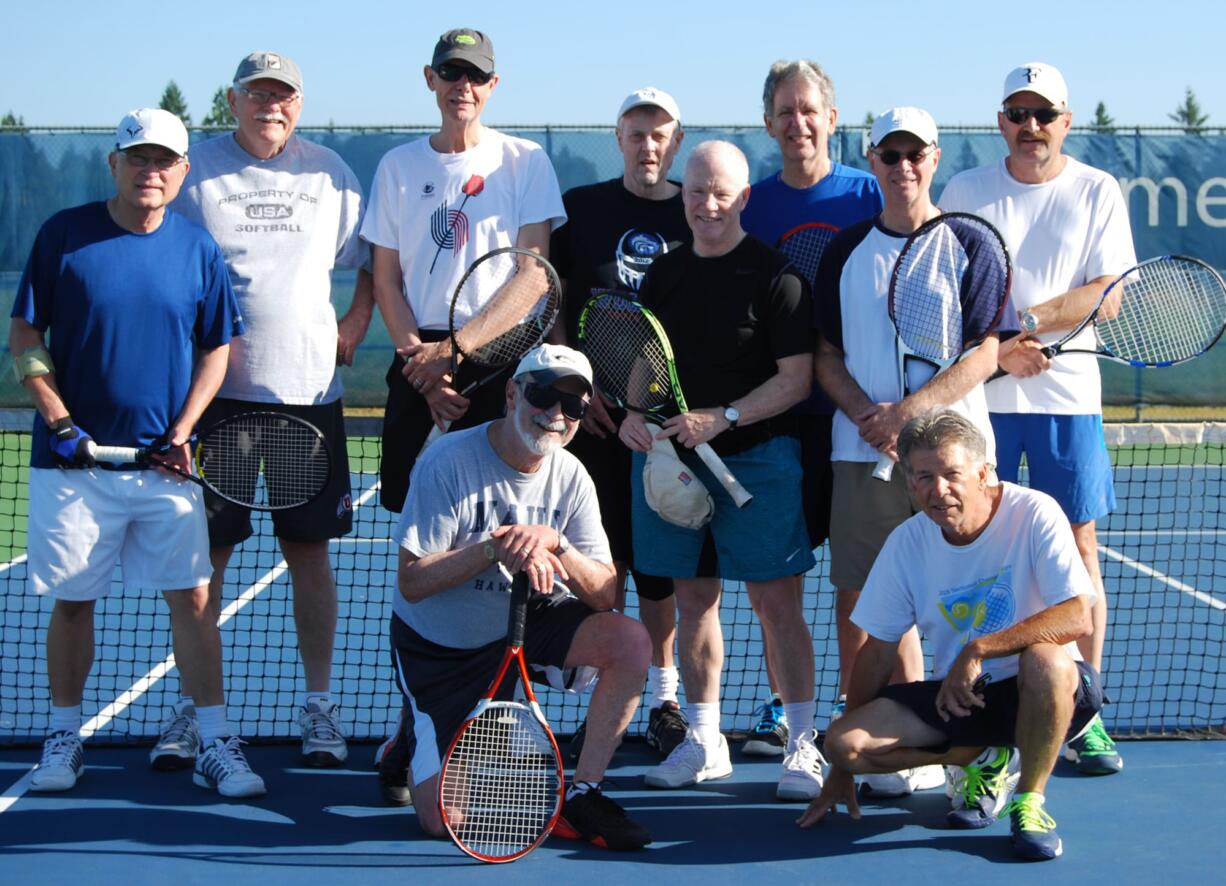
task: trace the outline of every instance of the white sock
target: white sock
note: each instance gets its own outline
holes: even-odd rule
[[[785,715],[789,724],[789,735],[787,753],[792,753],[796,748],[796,743],[799,736],[807,733],[812,729],[816,714],[816,701],[811,701],[795,703],[784,703]]]
[[[197,707],[196,712],[202,743],[207,749],[215,740],[228,737],[232,732],[226,719],[226,710],[224,705]]]
[[[691,703],[687,705],[687,716],[691,730],[695,735],[700,743],[709,748],[717,747],[719,743],[721,715],[719,702],[712,703]]]
[[[61,707],[51,705],[50,710],[49,727],[51,733],[62,732],[70,732],[78,735],[81,724],[81,704]]]
[[[179,703],[180,710],[187,710],[189,707],[194,713],[194,699],[190,696],[182,696]]]
[[[679,684],[679,673],[677,668],[672,666],[662,667],[650,666],[648,674],[648,689],[650,696],[648,705],[649,709],[659,708],[666,701],[677,701],[677,691]]]

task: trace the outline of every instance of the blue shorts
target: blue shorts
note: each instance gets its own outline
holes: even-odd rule
[[[720,578],[733,581],[766,581],[807,572],[816,562],[809,545],[800,494],[802,478],[798,440],[792,436],[778,436],[723,461],[754,498],[740,509],[693,451],[677,447],[683,461],[707,486],[716,507],[710,524],[694,531],[664,521],[647,505],[641,477],[646,454],[634,452],[631,489],[634,556],[636,567],[649,574],[678,578],[692,578],[700,575],[699,564],[704,543],[709,535],[714,539]]]
[[[1108,515],[1116,506],[1112,467],[1105,443],[1101,415],[1051,415],[1032,413],[993,413],[990,417],[996,441],[997,471],[1000,480],[1017,483],[1021,458],[1024,453],[1029,469],[1029,485],[1050,495],[1057,500],[1071,523],[1077,524],[1099,519]]]

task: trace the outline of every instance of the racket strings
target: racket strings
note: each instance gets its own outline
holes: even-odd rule
[[[968,266],[967,256],[953,232],[946,225],[936,225],[925,236],[909,241],[905,252],[899,259],[892,283],[891,305],[899,337],[916,354],[931,361],[943,362],[954,358],[962,349],[962,321],[961,292],[963,276]]]
[[[799,228],[785,235],[779,244],[779,248],[792,262],[812,287],[815,283],[822,255],[837,232],[833,227],[813,225]]]
[[[475,854],[489,858],[504,858],[522,852],[535,844],[550,825],[559,806],[561,784],[555,750],[547,734],[528,707],[512,703],[493,703],[467,726],[445,763],[440,780],[440,799],[448,824],[458,841]]]
[[[1140,265],[1125,277],[1117,313],[1113,318],[1098,320],[1094,328],[1100,343],[1109,353],[1126,360],[1153,366],[1185,361],[1199,355],[1215,341],[1226,322],[1226,296],[1221,279],[1210,267],[1176,256]]]
[[[464,358],[488,367],[497,367],[509,364],[540,343],[551,328],[560,303],[561,294],[556,275],[540,260],[522,253],[504,252],[487,256],[471,269],[462,283],[453,308],[452,326],[456,331],[456,342]],[[465,319],[462,312],[469,306],[477,304],[485,298],[481,307]]]
[[[196,455],[198,474],[223,497],[260,507],[279,508],[296,506],[314,498],[326,484],[330,475],[330,459],[326,444],[316,429],[291,417],[266,413],[253,413],[227,421],[210,432],[201,442]]]
[[[674,402],[668,371],[669,359],[665,348],[648,319],[633,303],[618,298],[590,306],[586,316],[582,347],[593,367],[598,387],[611,398],[639,411],[657,411]]]

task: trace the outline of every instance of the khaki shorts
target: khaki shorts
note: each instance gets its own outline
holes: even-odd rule
[[[890,532],[916,512],[907,489],[903,471],[895,469],[891,481],[885,482],[871,476],[877,463],[837,461],[832,463],[833,475],[832,516],[830,531],[831,581],[838,590],[858,590],[862,588],[875,559]]]

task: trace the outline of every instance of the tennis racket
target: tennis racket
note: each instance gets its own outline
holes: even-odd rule
[[[452,346],[451,377],[456,380],[460,361],[471,362],[480,375],[459,393],[465,397],[497,376],[506,368],[542,342],[554,323],[561,303],[561,285],[556,272],[546,259],[531,250],[505,246],[480,256],[468,269],[453,294],[449,317]],[[451,427],[449,421],[442,427],[434,426],[422,445],[418,457]],[[482,298],[481,308],[474,308]]]
[[[445,756],[439,782],[439,802],[442,821],[457,846],[475,859],[497,863],[514,861],[535,849],[551,832],[560,814],[564,784],[561,755],[531,687],[523,653],[529,587],[526,574],[520,572],[513,578],[507,647],[492,683],[455,736]],[[493,700],[515,662],[512,678],[521,680],[525,702]]]
[[[590,360],[599,390],[622,408],[637,412],[659,426],[668,417],[688,410],[676,371],[672,348],[664,329],[655,316],[639,302],[616,292],[606,291],[588,301],[580,315],[578,330],[580,347]],[[753,498],[736,479],[708,443],[703,443],[693,449],[740,508]]]
[[[1165,367],[1185,362],[1203,354],[1219,340],[1226,325],[1226,285],[1217,271],[1203,261],[1185,256],[1168,255],[1145,260],[1120,276],[1106,288],[1091,312],[1079,324],[1057,341],[1043,348],[1043,354],[1050,359],[1062,353],[1090,353],[1136,367]],[[1079,347],[1078,337],[1092,323],[1095,347]],[[992,380],[1009,373],[999,370]]]
[[[307,421],[289,414],[262,411],[235,414],[222,419],[191,439],[195,444],[193,460],[194,473],[187,473],[161,460],[170,447],[166,445],[139,448],[93,445],[92,454],[98,462],[116,465],[131,464],[162,467],[198,484],[226,501],[259,511],[275,511],[299,507],[315,499],[328,484],[331,474],[331,461],[328,446],[320,430]]]
[[[913,393],[984,340],[998,325],[1011,287],[1011,264],[1007,248],[999,232],[986,220],[967,213],[945,213],[926,222],[908,238],[892,271],[888,296],[888,312],[895,327],[900,390],[903,396]],[[883,453],[872,475],[886,482],[891,478],[895,462]]]
[[[825,223],[807,223],[795,227],[784,233],[778,241],[777,248],[789,258],[812,288],[816,283],[817,273],[823,253],[840,228]]]

